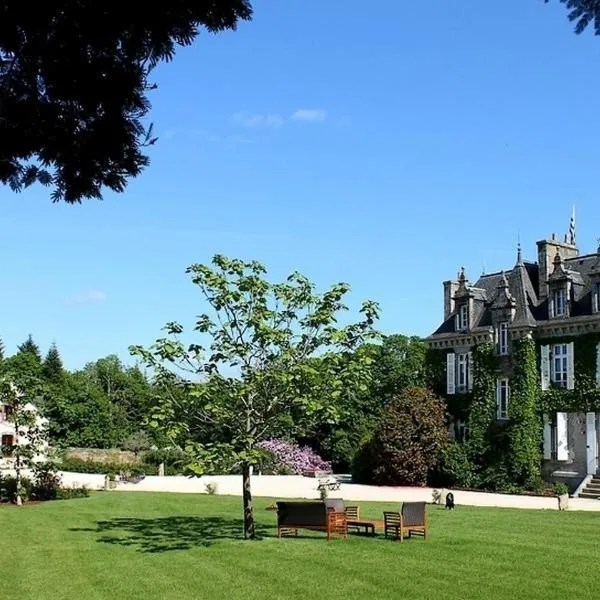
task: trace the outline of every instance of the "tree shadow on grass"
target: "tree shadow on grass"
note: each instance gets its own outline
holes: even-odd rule
[[[156,553],[179,550],[186,550],[197,547],[207,547],[219,542],[230,540],[241,540],[243,536],[243,523],[241,519],[229,519],[218,517],[173,516],[156,518],[116,518],[104,521],[98,521],[95,529],[86,528],[71,529],[71,531],[85,531],[99,534],[97,542],[125,546],[137,546],[139,552]],[[256,524],[256,534],[258,538],[271,537],[268,533],[268,528]]]

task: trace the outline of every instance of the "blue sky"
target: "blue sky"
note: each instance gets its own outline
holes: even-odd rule
[[[369,297],[382,303],[382,331],[426,335],[437,326],[442,314],[442,283],[464,265],[469,276],[512,266],[519,234],[527,257],[534,259],[536,239],[566,232],[572,204],[577,207],[580,250],[593,251],[600,229],[597,174],[600,160],[600,38],[574,35],[563,5],[538,0],[401,2],[383,0],[368,6],[359,2],[307,0],[301,3],[255,0],[255,19],[234,33],[201,36],[192,48],[180,50],[174,62],[156,70],[152,117],[160,140],[151,152],[151,166],[120,195],[107,194],[104,200],[75,206],[52,205],[43,189],[31,189],[17,196],[0,187],[2,272],[0,332],[10,353],[31,332],[44,350],[55,339],[69,369],[112,352],[129,361],[127,345],[153,341],[166,321],[175,319],[190,325],[203,304],[183,271],[192,262],[208,262],[214,253],[264,261],[275,280],[298,268],[322,287],[341,280],[353,284],[352,304]]]

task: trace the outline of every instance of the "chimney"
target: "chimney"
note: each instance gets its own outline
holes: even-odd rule
[[[579,252],[575,245],[558,241],[553,233],[551,240],[541,240],[537,242],[538,254],[539,276],[539,299],[542,300],[548,297],[548,288],[547,281],[553,270],[553,262],[557,252],[563,261],[578,256]]]
[[[457,281],[448,280],[443,282],[444,292],[444,321],[446,321],[454,311],[455,307],[454,296],[459,286],[459,282]]]

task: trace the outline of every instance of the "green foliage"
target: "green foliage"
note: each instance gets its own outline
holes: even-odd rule
[[[338,417],[335,423],[320,422],[300,436],[302,441],[306,441],[317,448],[320,454],[330,460],[336,470],[345,472],[352,468],[355,456],[363,440],[371,435],[377,426],[381,413],[392,397],[408,387],[423,385],[425,380],[425,345],[419,338],[400,335],[384,336],[381,344],[363,344],[348,360],[366,361],[369,366],[369,377],[355,385],[347,387],[340,396],[334,399]]]
[[[588,27],[593,24],[595,34],[600,36],[600,0],[558,0],[560,3],[565,4],[569,12],[568,17],[570,21],[575,23],[575,32],[579,34],[583,33]],[[549,0],[544,0],[547,4]]]
[[[30,499],[31,495],[32,481],[27,477],[22,477],[19,484],[17,478],[11,475],[0,474],[0,503],[14,503],[17,496],[17,490],[19,490],[19,494],[22,502],[25,502]]]
[[[0,380],[0,404],[12,407],[7,420],[11,423],[14,430],[14,443],[11,449],[13,464],[11,465],[15,473],[16,488],[15,493],[15,501],[18,506],[24,501],[23,472],[33,467],[40,454],[44,451],[47,444],[47,429],[45,421],[41,419],[38,412],[32,402],[35,398],[36,380],[32,380],[31,385],[25,385],[25,379],[22,375],[18,382],[7,373]]]
[[[34,480],[31,487],[30,496],[31,500],[44,501],[53,500],[57,499],[61,483],[61,478],[57,473],[53,464],[44,464],[36,466]]]
[[[2,111],[0,122],[0,183],[8,184],[17,191],[36,182],[53,188],[52,201],[78,202],[87,198],[99,198],[104,187],[116,192],[123,192],[128,177],[136,177],[149,162],[143,147],[153,143],[152,126],[146,127],[145,120],[150,108],[147,92],[157,87],[150,81],[151,71],[160,63],[173,59],[176,46],[190,46],[202,28],[212,33],[236,27],[238,21],[251,19],[252,11],[249,0],[190,1],[149,4],[142,10],[124,10],[119,3],[98,3],[92,0],[73,2],[45,2],[36,13],[36,18],[19,2],[8,0],[2,7],[0,37],[0,104]]]
[[[90,494],[88,489],[84,487],[68,488],[62,487],[60,478],[56,473],[53,466],[47,465],[41,465],[35,469],[33,480],[27,477],[22,478],[19,485],[16,477],[4,475],[0,474],[0,502],[5,503],[14,502],[17,495],[17,489],[20,489],[21,502],[34,501],[67,500],[66,499],[89,497]]]
[[[57,491],[56,498],[58,500],[65,500],[83,498],[88,498],[90,495],[90,491],[85,487],[74,487],[70,488],[64,487],[60,487]]]
[[[491,442],[496,421],[496,390],[497,360],[493,343],[484,343],[476,346],[473,350],[473,382],[472,399],[469,420],[469,454],[474,464],[485,464],[489,457]]]
[[[124,407],[117,403],[113,404],[110,399],[96,383],[85,372],[67,373],[63,385],[57,394],[53,394],[45,400],[45,413],[50,421],[50,437],[65,446],[95,448],[107,448],[116,447],[128,434],[128,421]]]
[[[123,441],[122,446],[123,449],[133,452],[137,456],[140,452],[148,449],[151,445],[151,441],[149,437],[144,431],[138,431],[131,434]]]
[[[4,361],[3,370],[10,373],[11,378],[17,383],[31,387],[33,380],[41,384],[42,368],[42,360],[39,348],[30,334],[26,340],[18,347],[18,352]]]
[[[60,384],[63,380],[65,372],[60,354],[55,343],[53,343],[50,347],[43,362],[41,372],[44,379],[49,383],[56,384]]]
[[[369,377],[369,357],[352,357],[357,347],[374,337],[373,325],[378,316],[378,305],[366,301],[361,308],[361,321],[338,327],[339,315],[347,310],[343,300],[350,288],[346,283],[336,284],[322,294],[317,293],[314,285],[300,273],[292,273],[285,282],[273,284],[266,280],[264,266],[257,262],[247,262],[216,255],[211,266],[195,264],[187,270],[211,311],[198,316],[194,330],[199,336],[198,343],[186,344],[180,338],[184,331],[180,324],[172,321],[165,326],[167,337],[159,339],[149,349],[134,345],[130,351],[155,373],[158,385],[165,384],[172,390],[179,383],[180,392],[163,395],[156,406],[150,423],[176,445],[184,447],[194,460],[191,467],[198,475],[206,472],[220,456],[227,462],[231,457],[244,468],[245,531],[248,537],[254,537],[253,519],[250,501],[249,466],[258,460],[256,442],[272,437],[289,436],[310,422],[337,421],[336,401],[350,390],[360,388]]]
[[[558,496],[564,495],[569,493],[569,489],[567,485],[564,483],[555,483],[552,489],[555,495]]]
[[[156,475],[158,471],[157,466],[146,461],[140,461],[132,465],[113,462],[85,460],[72,457],[64,458],[58,464],[59,469],[62,471],[80,473],[105,474],[112,473],[116,474],[125,471],[131,471],[136,470],[143,474],[152,475]]]
[[[538,355],[540,345],[574,342],[575,385],[573,390],[553,387],[541,393],[540,404],[541,413],[566,412],[600,412],[600,389],[596,382],[596,351],[597,345],[600,341],[600,335],[596,333],[591,333],[574,337],[547,338],[538,341]]]
[[[454,442],[447,445],[442,452],[440,463],[431,473],[429,478],[432,486],[439,487],[476,488],[479,480],[472,464],[469,459],[468,446],[464,443],[458,442]]]
[[[508,410],[509,418],[510,462],[512,473],[512,480],[517,484],[529,488],[533,487],[541,478],[541,465],[542,429],[541,416],[539,410],[539,393],[540,385],[537,372],[536,345],[531,337],[513,341],[512,362],[513,375],[510,381],[511,395]]]
[[[371,458],[371,467],[374,482],[381,485],[425,485],[429,471],[437,466],[448,440],[447,429],[445,423],[445,405],[443,400],[425,388],[409,388],[392,400],[385,410],[371,444],[370,454]]]

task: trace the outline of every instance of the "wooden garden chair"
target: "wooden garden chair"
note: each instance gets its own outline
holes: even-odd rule
[[[414,534],[422,535],[426,540],[427,532],[426,502],[406,502],[402,504],[401,512],[394,512],[388,511],[384,512],[384,533],[387,538],[389,534],[392,538],[402,541],[407,534],[409,538]]]

